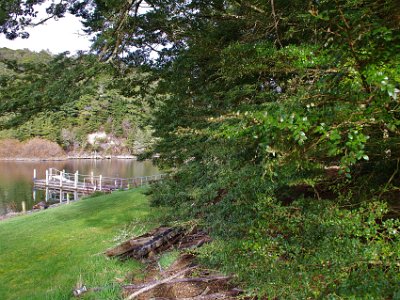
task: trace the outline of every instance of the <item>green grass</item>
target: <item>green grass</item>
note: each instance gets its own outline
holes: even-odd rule
[[[125,192],[117,192],[113,194],[84,199],[75,203],[20,217],[15,218],[0,222],[0,299],[71,299],[73,290],[78,283],[82,282],[89,287],[105,287],[101,292],[94,292],[86,294],[85,299],[119,299],[119,290],[117,286],[127,273],[139,272],[141,265],[135,261],[122,262],[107,259],[102,253],[108,248],[115,245],[115,237],[122,234],[127,235],[126,228],[130,228],[130,233],[139,233],[149,227],[155,226],[161,211],[149,207],[147,198],[142,193],[143,189]]]
[[[172,251],[169,251],[163,254],[159,257],[158,262],[160,266],[162,269],[166,269],[172,265],[178,258],[180,254],[180,252],[176,250]]]

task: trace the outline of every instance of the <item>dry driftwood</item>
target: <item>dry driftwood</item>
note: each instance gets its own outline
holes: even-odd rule
[[[206,232],[202,231],[196,231],[186,235],[181,238],[177,247],[179,250],[186,249],[200,248],[203,244],[208,243],[212,240],[211,239],[210,237]]]
[[[32,206],[34,207],[31,208],[36,209],[46,209],[50,206],[46,203],[47,202],[41,201],[40,202]]]
[[[179,300],[213,300],[226,299],[230,299],[239,295],[243,292],[242,291],[238,289],[233,289],[233,290],[222,292],[215,293],[206,295],[200,295],[195,297],[187,298],[183,298]]]
[[[210,294],[199,295],[194,297],[184,298],[179,298],[179,300],[212,300],[229,299],[233,299],[243,293],[243,291],[239,289],[232,289],[232,290]],[[153,298],[150,299],[154,300],[178,300],[174,298],[157,297]]]
[[[108,250],[104,253],[110,257],[117,257],[123,259],[131,257],[138,259],[144,258],[154,251],[163,247],[164,246],[169,246],[174,243],[175,243],[178,238],[182,236],[183,230],[179,228],[161,227],[151,232],[146,234],[129,240],[121,244],[114,248]]]
[[[212,276],[208,277],[197,277],[179,278],[170,280],[162,284],[168,284],[187,283],[195,283],[202,282],[200,283],[221,282],[225,282],[231,279],[233,277],[229,276]],[[143,289],[144,288],[159,282],[160,281],[154,281],[142,284],[138,284],[124,285],[123,288],[127,290]]]
[[[191,267],[186,269],[185,269],[173,275],[162,280],[158,281],[139,290],[135,292],[128,297],[127,296],[126,300],[130,300],[134,299],[140,295],[149,291],[155,288],[172,280],[180,276],[182,276],[184,275],[195,268],[197,267]]]

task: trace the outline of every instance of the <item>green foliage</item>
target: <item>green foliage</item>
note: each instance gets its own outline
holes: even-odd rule
[[[27,63],[37,62],[44,63],[49,62],[52,58],[51,54],[46,52],[47,51],[42,51],[39,53],[32,52],[26,49],[18,50],[13,50],[6,48],[0,48],[0,76],[8,75],[12,74],[16,74],[15,72],[11,71],[10,67],[14,62]]]
[[[260,286],[259,292],[274,298],[393,298],[398,297],[398,210],[396,202],[400,185],[399,170],[399,141],[400,35],[398,1],[348,0],[291,1],[287,0],[261,1],[252,0],[240,1],[148,1],[150,9],[140,12],[141,1],[95,1],[92,12],[85,1],[75,1],[74,13],[83,16],[89,32],[98,32],[94,45],[102,60],[121,64],[122,68],[136,64],[145,65],[159,76],[157,91],[145,100],[148,106],[155,106],[154,118],[150,118],[158,141],[154,151],[160,154],[159,163],[172,171],[171,178],[154,188],[153,203],[173,207],[178,218],[195,218],[210,228],[222,241],[207,258],[225,266],[231,265],[249,285]],[[128,98],[135,89],[129,84],[133,76],[125,80],[116,81],[127,88],[118,89],[120,95]],[[108,99],[91,105],[97,112],[112,102]],[[90,123],[94,122],[90,111],[86,111],[83,118]]]
[[[378,298],[393,297],[399,293],[394,284],[398,278],[398,237],[388,237],[387,232],[398,232],[398,210],[393,201],[399,187],[398,166],[398,102],[396,89],[399,85],[398,26],[385,14],[387,7],[379,7],[372,1],[320,1],[319,6],[292,1],[289,7],[285,1],[275,1],[275,8],[255,1],[247,1],[240,4],[231,2],[223,8],[211,8],[214,18],[204,19],[200,6],[195,25],[200,31],[187,31],[186,47],[164,72],[160,91],[168,95],[156,113],[155,133],[160,139],[156,149],[161,154],[160,163],[176,169],[169,180],[154,189],[154,203],[174,207],[177,218],[197,218],[221,239],[222,247],[213,246],[206,258],[211,262],[216,261],[229,271],[237,272],[255,291],[273,298]],[[233,13],[238,21],[216,17]],[[271,15],[275,13],[279,15],[279,25]],[[291,32],[285,31],[291,23]]]
[[[270,298],[301,299],[311,298],[342,299],[385,299],[399,293],[397,285],[399,268],[399,220],[382,219],[387,210],[386,205],[378,202],[365,203],[359,208],[347,210],[330,201],[317,203],[310,199],[297,200],[289,206],[283,206],[271,198],[259,199],[255,207],[258,216],[255,225],[251,227],[247,236],[231,241],[219,241],[201,250],[202,258],[216,266],[222,266],[226,272],[235,272],[250,284],[255,293],[264,294]]]
[[[164,253],[159,259],[158,263],[159,265],[162,269],[166,269],[168,268],[176,261],[180,254],[178,251],[172,251],[170,252]]]

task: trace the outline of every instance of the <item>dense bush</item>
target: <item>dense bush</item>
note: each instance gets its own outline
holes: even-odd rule
[[[313,2],[276,0],[271,2],[247,1],[239,3],[229,0],[224,7],[198,4],[197,31],[192,28],[185,41],[187,47],[164,71],[163,91],[168,95],[157,112],[155,122],[156,133],[161,139],[156,149],[161,153],[160,163],[172,168],[171,179],[154,189],[154,203],[174,207],[177,219],[196,218],[199,223],[211,229],[218,241],[203,254],[207,261],[239,274],[256,292],[281,299],[304,299],[311,298],[382,299],[400,297],[398,285],[400,261],[398,243],[400,226],[397,200],[400,183],[399,170],[399,122],[398,90],[400,83],[398,44],[400,40],[400,28],[392,17],[399,14],[393,0],[379,6],[376,1],[317,1]],[[215,15],[211,22],[203,15]]]
[[[331,201],[325,201],[318,203],[310,199],[301,199],[294,202],[289,206],[284,206],[270,198],[259,201],[256,205],[257,218],[249,229],[248,235],[229,241],[219,241],[201,250],[203,258],[215,266],[223,267],[227,272],[235,272],[250,285],[253,290],[270,298],[289,299],[327,298],[332,299],[383,299],[400,297],[400,290],[396,283],[399,279],[398,266],[400,247],[398,230],[400,224],[399,220],[384,220],[383,217],[387,210],[384,203],[374,202],[349,210]]]

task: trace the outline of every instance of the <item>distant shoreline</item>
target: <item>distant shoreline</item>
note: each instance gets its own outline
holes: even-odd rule
[[[119,151],[102,151],[77,149],[66,151],[57,143],[44,139],[36,137],[22,142],[16,139],[0,139],[0,161],[62,161],[74,159],[94,159],[98,160],[109,159],[125,159],[138,160],[138,154],[143,152],[135,152],[136,155],[132,154],[127,150],[119,149],[115,149]]]
[[[116,159],[122,159],[137,160],[138,158],[137,156],[131,155],[123,155],[101,156],[99,155],[95,156],[87,155],[83,155],[81,156],[76,156],[54,157],[44,157],[46,158],[38,157],[8,157],[10,158],[4,157],[0,157],[0,161],[56,161],[77,160],[90,160],[88,159],[95,160]]]

